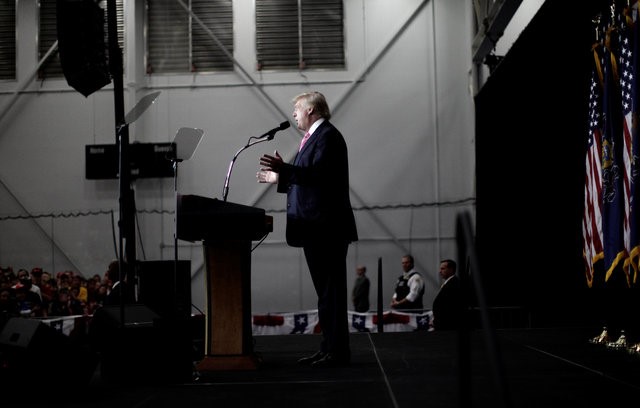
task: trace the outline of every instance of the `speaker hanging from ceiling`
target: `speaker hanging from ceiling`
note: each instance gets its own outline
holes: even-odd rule
[[[105,40],[105,27],[104,10],[96,0],[57,0],[57,25],[58,47],[61,64],[64,75],[69,85],[86,97],[105,86],[111,82],[107,58],[107,48]]]

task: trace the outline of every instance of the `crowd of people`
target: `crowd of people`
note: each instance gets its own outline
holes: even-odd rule
[[[106,302],[113,286],[114,282],[108,271],[103,274],[96,274],[87,278],[71,270],[61,271],[53,274],[39,267],[35,267],[30,270],[23,268],[15,270],[12,266],[0,267],[0,326],[13,317],[43,318],[56,316],[91,315]]]
[[[103,275],[97,274],[87,278],[70,270],[59,272],[54,275],[37,266],[29,270],[21,268],[16,271],[11,267],[0,267],[0,327],[12,317],[53,317],[79,315],[91,315],[100,307],[106,304],[116,304],[114,296],[117,292],[114,288],[117,283],[117,261],[113,261]],[[440,321],[435,325],[441,329],[451,329],[456,327],[459,319],[459,284],[457,280],[455,261],[446,259],[440,263],[440,277],[442,281],[442,288],[434,299],[433,310],[435,315],[440,316]],[[405,254],[401,259],[403,274],[398,279],[391,303],[391,309],[413,312],[422,312],[422,298],[424,294],[424,282],[422,276],[414,268],[413,257]],[[359,265],[356,269],[357,276],[352,293],[352,305],[357,312],[365,312],[369,310],[369,291],[370,285],[365,266]]]

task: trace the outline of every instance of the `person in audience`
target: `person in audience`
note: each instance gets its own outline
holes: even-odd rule
[[[439,275],[442,282],[441,287],[434,300],[432,306],[434,330],[452,330],[458,328],[462,320],[464,307],[461,288],[459,279],[456,273],[457,265],[455,261],[450,259],[445,259],[440,262]]]
[[[95,289],[97,290],[103,282],[103,279],[101,275],[99,274],[95,274],[88,280],[91,281],[95,284],[94,285]]]
[[[15,275],[12,268],[10,267],[6,267],[8,268],[0,268],[0,289],[11,289],[14,283],[13,282]]]
[[[9,274],[13,274],[13,268],[10,266],[6,266],[8,267],[0,267],[0,277],[5,277],[11,275]]]
[[[42,282],[42,276],[43,272],[42,268],[37,267],[33,267],[30,274],[31,284],[32,282],[31,290],[38,294],[42,300],[41,286]]]
[[[68,288],[59,289],[57,298],[54,301],[51,306],[51,314],[55,316],[63,316],[84,315],[84,309],[81,303],[76,299],[74,299],[71,293],[72,289]]]
[[[79,298],[79,288],[72,286],[69,290],[69,301],[70,307],[74,314],[80,314],[84,315],[88,314],[87,307],[87,303],[83,301]]]
[[[412,255],[406,253],[401,259],[403,274],[398,278],[392,298],[390,306],[393,309],[408,312],[422,313],[423,309],[423,298],[425,290],[424,280],[421,274],[415,270],[414,263],[414,259]]]
[[[16,276],[17,274],[17,280],[25,279],[25,278],[29,277],[29,273],[27,269],[21,268],[17,270]]]
[[[8,274],[9,287],[11,288],[19,282],[19,280],[16,273],[15,273],[12,268]]]
[[[53,279],[50,273],[46,271],[43,271],[40,286],[43,305],[43,308],[50,312],[52,302],[57,296],[57,283],[55,279]]]
[[[2,328],[10,318],[19,316],[19,311],[16,300],[10,288],[2,288],[0,291],[0,331]]]
[[[71,278],[70,274],[66,271],[62,272],[58,272],[56,276],[57,284],[57,286],[59,290],[64,289],[69,289],[71,285]]]
[[[94,277],[86,280],[85,282],[87,293],[87,302],[86,300],[88,314],[92,314],[95,309],[98,305],[98,300],[97,296],[99,284]]]
[[[19,286],[21,287],[26,285],[29,280],[28,289],[35,293],[36,293],[41,300],[40,289],[33,286],[31,278],[27,269],[22,268],[17,271],[17,281],[13,283],[12,287],[15,291]]]
[[[36,293],[31,290],[31,282],[30,278],[23,279],[14,286],[15,296],[19,311],[19,315],[23,317],[46,317],[46,312],[42,307],[42,303],[40,298]]]
[[[101,283],[97,288],[95,296],[96,307],[104,306],[107,295],[110,289],[106,283]]]
[[[370,286],[370,281],[366,274],[366,266],[360,264],[356,269],[356,275],[357,275],[352,291],[352,302],[355,311],[360,313],[364,313],[368,311],[370,306],[369,298]]]
[[[99,281],[97,281],[93,278],[91,278],[85,280],[85,286],[87,290],[87,298],[89,299],[94,296],[95,296],[95,292],[96,292],[99,285]]]
[[[86,303],[88,300],[88,294],[85,281],[80,275],[74,274],[71,279],[70,285],[71,289],[77,289],[77,294],[76,298],[80,301]]]
[[[51,316],[69,316],[73,315],[70,305],[69,298],[69,288],[62,288],[58,290],[56,298],[52,302],[50,309]]]

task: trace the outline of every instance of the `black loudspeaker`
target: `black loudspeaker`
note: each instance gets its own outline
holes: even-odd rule
[[[37,319],[14,317],[7,322],[0,333],[0,353],[2,361],[2,376],[5,384],[17,386],[33,384],[30,380],[37,376],[39,384],[45,387],[49,386],[56,387],[71,384],[84,385],[88,384],[97,367],[98,361],[98,355],[88,345],[75,342],[71,339],[50,326]]]
[[[159,315],[163,317],[190,318],[191,313],[191,264],[189,260],[178,260],[177,264],[173,261],[158,260],[140,262],[138,270],[138,300],[147,306]]]
[[[58,49],[63,72],[68,84],[86,97],[105,86],[111,82],[107,58],[107,50],[105,38],[105,10],[101,8],[96,0],[57,0],[56,18],[57,22]]]
[[[161,317],[147,306],[139,304],[119,306],[104,306],[95,312],[89,327],[89,338],[100,355],[100,374],[103,381],[113,383],[180,383],[192,381],[193,372],[193,341],[190,332],[187,328],[188,321]],[[124,313],[124,324],[120,324],[122,313]]]

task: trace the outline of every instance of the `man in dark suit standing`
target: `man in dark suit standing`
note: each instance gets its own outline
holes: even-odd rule
[[[349,331],[347,309],[347,276],[346,258],[349,244],[358,239],[355,221],[349,197],[349,176],[347,146],[341,132],[329,121],[331,114],[326,99],[320,92],[302,93],[293,99],[294,107],[293,115],[298,128],[306,132],[298,152],[292,163],[285,163],[277,151],[273,156],[265,154],[260,159],[261,168],[257,175],[259,183],[277,183],[277,192],[287,193],[287,213],[286,240],[289,245],[303,249],[314,287],[318,297],[318,314],[323,336],[319,351],[308,357],[301,358],[298,363],[318,367],[348,365],[350,360]]]
[[[441,287],[433,302],[432,310],[434,319],[434,330],[450,330],[457,329],[462,321],[463,309],[460,282],[456,274],[457,267],[456,262],[450,259],[441,260],[439,274],[443,282]]]
[[[366,266],[362,265],[356,266],[356,273],[357,277],[354,283],[351,297],[354,308],[355,311],[359,313],[366,313],[370,307],[369,295],[370,289],[370,281],[366,274]]]

